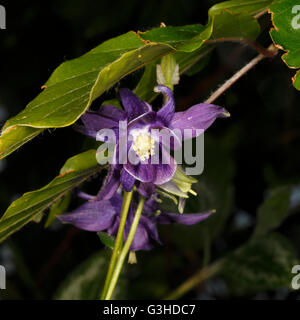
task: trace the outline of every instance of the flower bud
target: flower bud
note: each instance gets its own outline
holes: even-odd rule
[[[177,64],[175,59],[173,55],[166,55],[168,56],[164,56],[161,60],[161,64],[157,65],[157,83],[161,85],[164,85],[168,87],[172,90],[173,90],[174,86],[175,85],[179,83],[180,76],[179,75],[179,65]]]
[[[186,175],[183,169],[179,166],[177,166],[176,172],[171,180],[161,185],[157,186],[156,191],[162,195],[166,197],[171,198],[178,207],[179,212],[182,213],[184,209],[185,201],[188,197],[188,192],[196,196],[197,194],[192,188],[192,184],[198,182],[195,178]],[[176,195],[179,199],[179,201],[177,200]]]

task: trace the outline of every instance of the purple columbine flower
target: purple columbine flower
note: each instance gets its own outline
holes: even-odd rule
[[[193,138],[200,134],[199,130],[205,131],[214,121],[218,117],[226,117],[230,115],[225,109],[215,105],[202,103],[193,106],[183,112],[175,112],[175,106],[172,92],[168,87],[160,85],[155,88],[155,91],[163,93],[165,102],[162,108],[157,112],[153,111],[151,106],[147,103],[142,101],[134,94],[130,90],[125,88],[120,90],[120,94],[121,100],[124,110],[118,108],[110,105],[104,105],[96,112],[88,111],[81,117],[84,127],[78,127],[78,130],[84,134],[94,138],[100,138],[96,135],[100,130],[109,129],[114,131],[116,137],[119,137],[119,121],[127,121],[128,136],[132,137],[131,141],[127,141],[127,154],[134,152],[139,161],[136,165],[128,161],[124,164],[118,163],[119,153],[123,143],[117,139],[114,159],[116,160],[115,164],[110,165],[109,172],[103,186],[98,195],[98,200],[110,199],[115,193],[121,183],[125,191],[130,191],[135,184],[138,188],[139,192],[147,197],[154,192],[155,185],[162,185],[171,180],[176,170],[177,164],[163,145],[163,141],[150,134],[152,129],[164,130],[169,136],[174,138],[170,147],[172,149],[177,149],[183,138]],[[156,150],[159,151],[159,160],[157,164],[150,160],[155,156]],[[192,130],[188,137],[184,133],[184,129]],[[173,131],[182,132],[180,137]],[[166,141],[170,141],[167,137]]]
[[[61,215],[58,218],[63,222],[72,224],[79,228],[84,230],[97,232],[102,231],[106,231],[109,235],[116,236],[119,227],[122,202],[122,196],[117,192],[108,200],[98,200],[94,197],[81,193],[80,196],[88,201],[72,212]],[[157,223],[163,224],[178,223],[186,225],[192,225],[202,221],[209,217],[212,211],[203,213],[189,214],[168,213],[157,211],[158,207],[155,194],[151,198],[147,199],[144,205],[143,212],[138,225],[133,241],[130,248],[131,251],[146,250],[152,249],[155,241],[161,244],[157,229]],[[136,204],[132,203],[130,207],[124,231],[124,241],[126,241],[134,216],[136,208]]]

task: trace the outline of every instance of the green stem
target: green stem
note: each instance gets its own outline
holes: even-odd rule
[[[105,282],[103,291],[101,296],[101,300],[103,300],[106,295],[111,279],[113,272],[117,259],[119,252],[122,246],[123,238],[123,234],[129,209],[133,194],[133,190],[129,192],[125,192],[122,205],[120,222],[118,231],[113,250],[108,270]]]
[[[104,299],[106,300],[110,300],[114,290],[117,282],[124,263],[124,262],[129,251],[140,219],[142,212],[145,200],[145,198],[141,197],[130,229],[127,239],[121,252],[119,256],[108,288],[107,293]]]
[[[167,296],[164,300],[174,300],[179,298],[199,284],[203,282],[216,274],[220,271],[223,261],[221,260],[213,264],[202,269],[194,275],[181,284],[181,285]]]

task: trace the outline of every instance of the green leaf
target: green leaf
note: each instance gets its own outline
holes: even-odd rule
[[[98,235],[101,242],[106,246],[111,249],[113,249],[115,241],[115,238],[112,236],[104,232],[98,232],[97,235]]]
[[[150,102],[155,98],[157,94],[153,90],[156,85],[157,85],[156,76],[156,66],[160,61],[158,60],[146,66],[144,70],[143,74],[139,82],[134,91],[134,92],[142,101],[146,101]]]
[[[281,224],[286,217],[288,213],[289,203],[290,205],[291,187],[280,187],[271,191],[270,195],[268,197],[263,204],[259,207],[257,215],[258,215],[258,220],[256,228],[254,234],[255,237],[260,236],[277,227]]]
[[[250,15],[254,15],[262,11],[268,7],[273,1],[274,0],[234,0],[230,1],[226,1],[216,4],[211,8],[209,10],[209,14],[211,15],[216,14],[225,10],[229,11],[233,13],[246,13]]]
[[[294,0],[275,0],[271,6],[270,11],[272,15],[272,20],[274,28],[270,32],[271,37],[276,46],[287,52],[282,56],[282,60],[286,63],[288,67],[295,69],[299,69],[300,67],[300,6],[299,8],[300,3],[297,4]],[[298,70],[295,75],[292,79],[294,85],[296,89],[300,90],[300,77],[299,75],[300,71]]]
[[[71,200],[71,192],[67,192],[66,195],[61,198],[54,203],[50,208],[49,212],[45,225],[46,228],[50,226],[55,220],[57,216],[61,214],[67,210]]]
[[[260,292],[267,290],[274,290],[283,287],[290,288],[292,279],[295,276],[291,272],[293,266],[299,263],[296,253],[290,242],[282,236],[276,233],[272,233],[262,237],[256,238],[246,244],[225,258],[225,262],[222,271],[232,291],[237,295],[242,295]]]
[[[209,63],[211,55],[210,50],[206,53],[208,54],[203,55],[203,57],[193,64],[186,72],[186,73],[188,76],[192,76],[202,71],[206,66]]]
[[[96,150],[90,150],[73,157],[69,159],[61,170],[60,174],[46,186],[36,191],[26,193],[11,204],[0,220],[0,242],[29,222],[75,187],[83,182],[93,175],[100,171],[103,167],[99,166],[95,158]]]
[[[109,262],[110,252],[106,250],[98,252],[90,257],[76,268],[72,273],[68,275],[59,288],[57,292],[54,296],[54,299],[61,300],[96,300],[100,298],[101,292],[104,285],[105,278]],[[122,274],[113,296],[113,299],[126,299],[126,283]]]
[[[24,144],[32,139],[38,135],[44,130],[42,129],[34,128],[26,126],[13,126],[1,134],[0,139],[0,160],[4,158],[13,152]]]
[[[221,10],[212,11],[209,15],[210,19],[207,26],[195,25],[175,27],[156,28],[144,33],[129,32],[125,34],[107,41],[97,47],[81,57],[64,63],[57,68],[44,86],[44,90],[22,111],[16,116],[8,120],[2,130],[2,134],[0,138],[0,159],[6,156],[41,132],[43,128],[62,127],[72,125],[86,111],[94,100],[125,76],[165,55],[176,52],[191,53],[201,49],[206,40],[227,37],[233,37],[254,39],[259,33],[259,26],[256,20],[247,14]],[[181,68],[181,72],[191,65],[190,56],[180,57],[187,59],[188,65]],[[18,132],[12,134],[11,127]],[[36,129],[24,129],[24,127],[31,127]],[[2,142],[6,140],[11,142]]]

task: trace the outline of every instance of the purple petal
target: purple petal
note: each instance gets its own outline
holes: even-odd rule
[[[220,117],[225,118],[230,115],[227,110],[218,106],[210,104],[201,103],[191,107],[187,110],[183,112],[176,112],[171,122],[172,128],[176,129],[180,129],[182,132],[182,136],[186,139],[192,138],[197,136],[201,134],[205,130],[214,122],[216,118]],[[183,129],[193,129],[193,133],[186,135],[188,134],[183,135]],[[196,133],[195,129],[196,131],[197,128],[200,132]]]
[[[130,250],[134,251],[143,250],[148,250],[152,249],[153,246],[150,239],[148,230],[146,226],[144,225],[142,217],[141,218],[137,228],[131,245]],[[133,211],[127,222],[126,223],[124,233],[124,242],[126,241],[133,219]]]
[[[214,212],[210,211],[209,212],[201,213],[189,214],[169,213],[162,213],[156,218],[158,223],[163,224],[168,224],[174,222],[186,225],[192,225],[200,222],[208,218],[208,217]]]
[[[84,125],[84,129],[79,126],[77,130],[87,135],[92,137],[96,137],[97,132],[102,129],[108,129],[118,127],[119,121],[124,119],[126,116],[125,112],[113,106],[105,105],[100,108],[97,112],[91,111],[87,111],[81,118]]]
[[[72,126],[74,130],[86,136],[96,139],[96,136],[98,131],[94,130],[87,129],[85,126],[75,124],[75,125]]]
[[[130,163],[128,163],[124,165],[124,169],[132,176],[136,179],[142,182],[152,182],[155,180],[155,176],[156,172],[155,169],[155,165],[148,163],[147,164],[139,163],[135,165]]]
[[[162,85],[158,86],[155,89],[156,92],[162,92],[166,101],[165,105],[157,112],[157,114],[167,125],[171,121],[174,115],[175,109],[175,105],[172,91],[167,87],[165,86],[160,86]]]
[[[155,188],[155,185],[152,183],[146,183],[140,182],[137,188],[137,189],[139,193],[147,198],[151,196],[154,192]]]
[[[58,217],[62,222],[68,223],[72,224],[81,229],[87,230],[88,231],[92,231],[96,232],[104,230],[111,226],[116,214],[116,210],[108,200],[101,201],[93,201],[87,202],[75,210],[71,213],[65,214]]]
[[[81,198],[81,199],[88,200],[93,200],[97,197],[96,196],[90,195],[84,192],[81,191],[77,193],[77,196]]]
[[[171,180],[175,173],[177,166],[176,162],[164,148],[163,146],[161,149],[161,154],[162,156],[160,164],[154,165],[156,169],[156,176],[154,181],[153,182],[154,184],[159,185],[163,184]]]
[[[124,89],[120,89],[120,95],[123,107],[127,113],[129,121],[147,112],[151,111],[151,108],[149,104],[147,104],[139,99],[132,91],[126,88],[122,88]]]
[[[162,127],[156,130],[151,130],[151,137],[152,137],[158,142],[162,144],[169,150],[176,150],[180,149],[182,146],[181,140],[182,141],[181,137],[178,137],[178,134],[169,128],[165,127]]]
[[[136,129],[142,129],[148,126],[149,128],[155,126],[160,126],[164,124],[160,121],[156,121],[157,115],[154,111],[150,111],[148,112],[143,114],[133,119],[130,123],[129,121],[128,128],[129,130]]]
[[[135,164],[128,163],[124,165],[124,169],[131,175],[136,179],[144,183],[152,183],[156,185],[160,185],[172,179],[175,173],[177,165],[174,159],[169,155],[169,161],[165,161],[158,164],[145,163],[141,163]],[[161,148],[162,154],[164,155],[163,158],[165,158],[166,151]],[[149,163],[151,158],[149,158]]]
[[[140,222],[144,225],[148,232],[148,235],[154,240],[160,244],[161,244],[161,240],[160,240],[157,229],[157,225],[156,222],[152,221],[148,218],[144,216],[142,216]]]
[[[154,194],[146,200],[144,204],[143,211],[143,213],[153,215],[158,209],[157,195],[155,194]]]
[[[104,105],[102,106],[101,106],[98,112],[104,117],[114,120],[118,122],[127,118],[127,115],[125,111],[113,106],[109,105]]]
[[[119,228],[120,221],[120,217],[119,215],[115,215],[115,218],[111,225],[111,227],[107,229],[107,232],[109,235],[116,236]]]
[[[100,191],[97,196],[97,200],[99,201],[101,200],[105,200],[109,199],[114,195],[118,188],[120,184],[120,171],[113,166],[114,165],[111,165],[107,176]]]
[[[121,172],[121,183],[125,191],[127,192],[131,191],[133,187],[135,182],[135,178],[125,170],[123,169]]]

